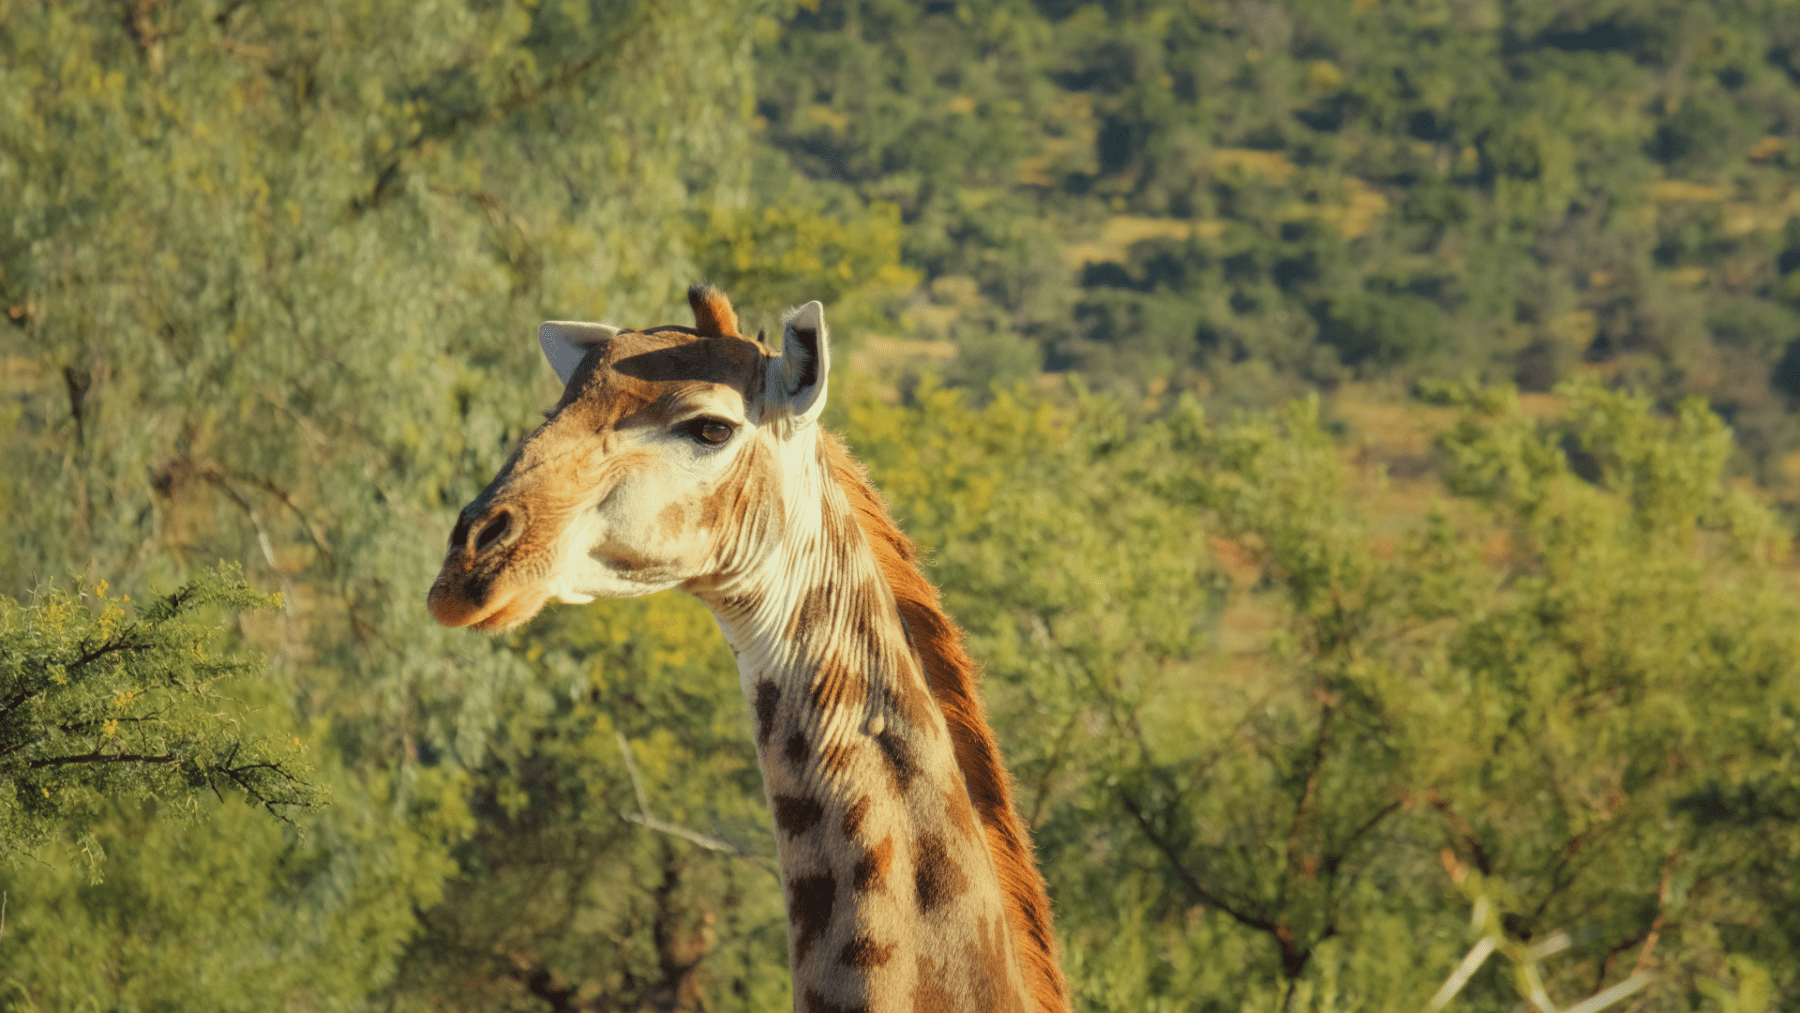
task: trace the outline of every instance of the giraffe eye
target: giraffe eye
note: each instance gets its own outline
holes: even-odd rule
[[[688,435],[700,442],[710,445],[719,445],[728,440],[734,433],[734,426],[717,418],[701,417],[688,422],[684,427]]]

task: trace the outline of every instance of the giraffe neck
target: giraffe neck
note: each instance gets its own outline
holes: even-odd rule
[[[1007,920],[1005,898],[946,727],[906,635],[893,592],[819,448],[788,462],[782,547],[758,568],[698,594],[711,605],[737,657],[742,684],[754,710],[759,760],[774,817],[790,924],[790,956],[796,1008],[801,1013],[927,1009],[1008,1013],[1033,1009]]]

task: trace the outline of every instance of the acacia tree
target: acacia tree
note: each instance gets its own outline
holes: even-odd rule
[[[205,812],[201,799],[230,790],[284,822],[294,810],[317,807],[324,794],[305,779],[308,769],[297,735],[282,742],[251,712],[246,699],[264,695],[245,683],[263,673],[267,663],[259,656],[222,654],[217,612],[276,607],[279,601],[254,591],[233,574],[213,570],[131,615],[125,599],[108,599],[104,583],[80,593],[48,587],[24,604],[0,597],[0,782],[7,794],[0,810],[0,854],[11,861],[58,833],[68,833],[94,861],[100,857],[90,826],[111,804],[156,801],[164,812],[192,815]]]

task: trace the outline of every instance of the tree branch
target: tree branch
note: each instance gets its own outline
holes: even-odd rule
[[[4,716],[26,701],[32,698],[35,694],[29,690],[17,694],[0,705],[0,718]]]
[[[722,840],[659,819],[649,814],[646,793],[639,776],[632,752],[623,733],[615,730],[615,737],[635,793],[639,808],[638,813],[622,812],[622,818],[650,829],[686,840],[705,848],[745,860],[771,872],[769,863],[762,857]]]
[[[1433,792],[1430,799],[1431,806],[1440,812],[1451,825],[1452,829],[1469,850],[1477,868],[1485,876],[1492,874],[1492,862],[1471,828],[1447,802]]]
[[[1137,801],[1128,795],[1121,795],[1121,800],[1138,826],[1168,861],[1170,867],[1193,895],[1193,899],[1223,911],[1241,926],[1268,933],[1282,943],[1283,964],[1287,963],[1287,951],[1291,945],[1292,930],[1271,920],[1242,910],[1206,887],[1199,877],[1184,865],[1173,844],[1152,826]]]
[[[1314,746],[1307,760],[1306,777],[1300,797],[1297,801],[1284,844],[1286,855],[1279,895],[1285,900],[1290,886],[1301,864],[1299,855],[1301,834],[1306,817],[1317,792],[1319,773],[1323,765],[1330,740],[1331,727],[1336,710],[1327,695],[1323,702]],[[1320,686],[1319,693],[1326,694],[1325,688]]]
[[[108,654],[124,650],[143,650],[146,645],[141,642],[132,642],[128,637],[135,629],[135,625],[125,630],[125,637],[105,642],[99,647],[89,651],[74,661],[63,666],[67,670],[82,667]]]
[[[1353,844],[1370,831],[1387,817],[1400,809],[1403,803],[1402,799],[1395,799],[1375,813],[1363,824],[1344,842],[1346,847]]]
[[[80,764],[115,763],[119,762],[161,764],[180,762],[184,758],[177,754],[149,755],[122,753],[118,754],[106,754],[99,752],[85,754],[27,761],[26,767],[34,769]]]

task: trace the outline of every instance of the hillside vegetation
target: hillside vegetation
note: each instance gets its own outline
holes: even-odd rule
[[[839,348],[827,420],[868,464],[985,666],[985,691],[1051,891],[1078,1009],[1114,1012],[1423,1010],[1473,946],[1494,948],[1447,1008],[1498,1012],[1638,987],[1620,1009],[1754,1013],[1800,1003],[1800,621],[1790,543],[1800,370],[1800,8],[1791,3],[1311,2],[1032,4],[379,0],[329,4],[0,2],[0,808],[0,1009],[423,1011],[778,1010],[792,1007],[772,834],[735,665],[706,610],[680,595],[552,608],[520,632],[491,640],[432,624],[423,601],[454,518],[558,393],[530,336],[543,318],[686,323],[685,285],[709,275],[755,327],[805,299],[824,299]]]
[[[1673,400],[1698,393],[1732,422],[1757,468],[1796,446],[1789,402],[1800,395],[1800,9],[1787,2],[1362,2],[1070,3],[1016,0],[979,4],[820,0],[759,49],[758,104],[760,135],[786,158],[764,161],[770,189],[779,192],[794,166],[837,199],[898,209],[903,260],[922,277],[897,326],[908,335],[953,338],[963,351],[951,374],[975,384],[1073,368],[1096,380],[1197,390],[1214,404],[1266,406],[1309,387],[1329,390],[1349,377],[1476,377],[1538,391],[1593,371]]]

